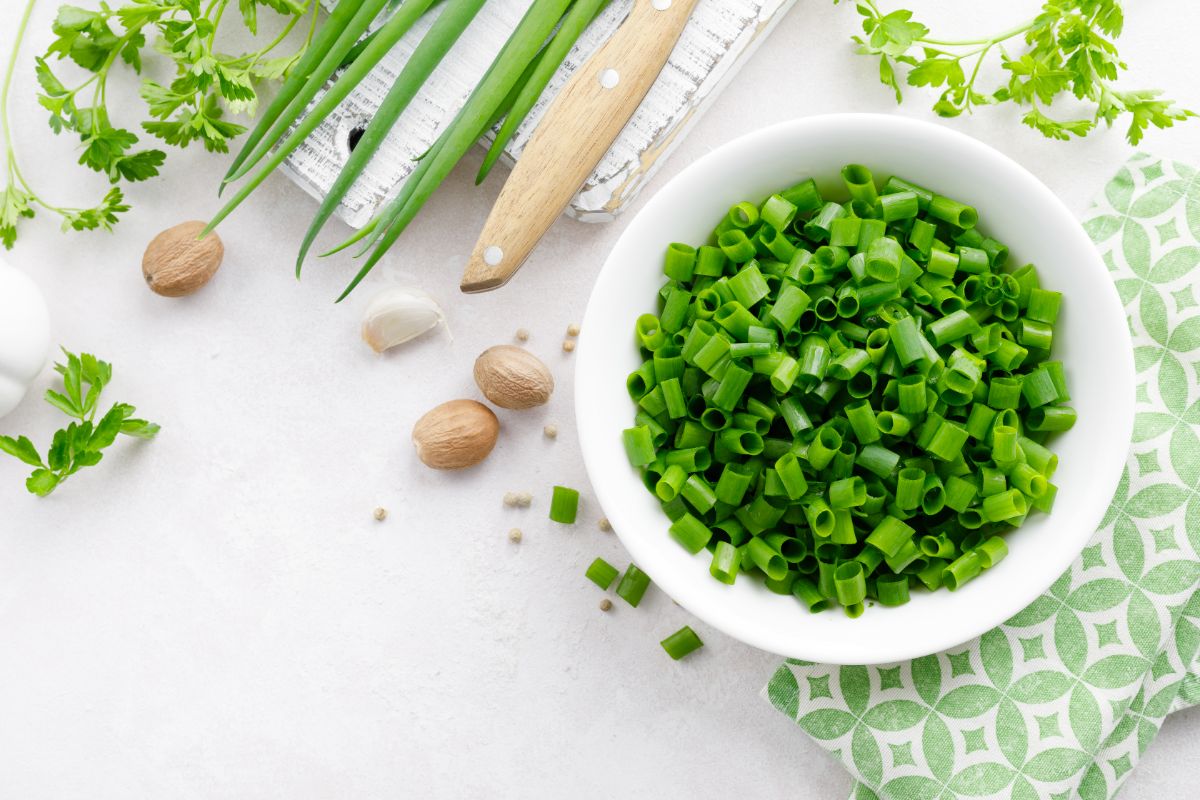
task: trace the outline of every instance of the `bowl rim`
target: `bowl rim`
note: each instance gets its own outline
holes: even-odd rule
[[[931,122],[894,115],[870,113],[835,113],[785,120],[743,134],[709,151],[677,173],[639,208],[606,257],[590,293],[579,340],[575,374],[575,409],[581,454],[595,494],[634,563],[652,563],[642,537],[622,533],[624,511],[602,478],[606,471],[600,461],[597,425],[586,423],[595,410],[590,409],[591,337],[596,328],[598,289],[617,268],[613,260],[628,240],[635,237],[658,205],[669,197],[671,187],[688,184],[715,163],[752,152],[757,142],[785,134],[796,137],[848,126],[870,125],[885,135],[890,129],[946,141],[1001,170],[1016,174],[1037,191],[1059,218],[1052,220],[1081,252],[1092,253],[1091,268],[1104,277],[1103,307],[1089,307],[1089,316],[1120,328],[1122,345],[1121,353],[1113,353],[1106,367],[1114,377],[1113,387],[1127,386],[1128,392],[1114,392],[1109,398],[1122,425],[1112,436],[1128,443],[1133,435],[1136,378],[1132,341],[1121,302],[1099,254],[1076,215],[1031,172],[1015,160],[965,133]],[[651,577],[668,596],[702,621],[749,645],[787,657],[837,664],[875,664],[902,661],[939,652],[971,640],[1011,618],[1043,594],[1078,557],[1101,522],[1124,471],[1127,446],[1107,466],[1107,474],[1096,474],[1092,484],[1105,501],[1095,502],[1077,517],[1082,531],[1077,547],[1065,548],[1045,580],[1032,580],[999,594],[989,613],[973,615],[974,624],[948,630],[926,630],[927,635],[868,658],[838,655],[847,649],[828,645],[807,650],[784,648],[757,632],[740,630],[726,615],[708,613],[709,600],[688,589],[692,577],[668,571]]]

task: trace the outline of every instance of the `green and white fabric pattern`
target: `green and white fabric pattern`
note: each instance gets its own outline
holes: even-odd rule
[[[1099,531],[1074,565],[1039,599],[1001,626],[958,648],[908,662],[881,666],[830,666],[790,660],[778,669],[763,694],[839,760],[858,781],[853,799],[1011,798],[1015,800],[1106,800],[1115,794],[1170,712],[1200,701],[1197,659],[1200,633],[1200,270],[1200,172],[1182,164],[1137,154],[1111,181],[1083,223],[1103,255],[1127,312],[1134,343],[1137,374],[1137,418],[1125,473]]]

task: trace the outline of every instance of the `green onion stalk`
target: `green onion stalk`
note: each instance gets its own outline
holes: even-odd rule
[[[423,38],[368,124],[323,200],[304,237],[296,263],[296,272],[299,276],[304,259],[317,235],[355,181],[359,178],[395,123],[430,76],[475,17],[486,0],[450,0],[448,5]]]
[[[371,253],[338,300],[344,299],[375,266],[470,147],[489,130],[500,126],[476,179],[483,181],[585,28],[607,4],[608,0],[535,0],[461,108],[426,151],[415,159],[416,166],[396,195],[367,224],[324,256],[361,244],[356,257]],[[228,216],[355,89],[385,55],[438,0],[401,0],[392,16],[378,30],[363,36],[384,7],[396,4],[396,0],[341,0],[306,54],[262,116],[224,178],[222,185],[245,178],[245,182],[208,223],[206,234]],[[485,0],[444,0],[447,4],[402,69],[322,201],[302,241],[296,263],[297,276],[318,234],[373,159],[392,128],[480,11]],[[315,104],[316,95],[342,66],[344,70]]]
[[[268,175],[286,159],[353,90],[404,35],[432,4],[432,0],[406,0],[382,28],[371,43],[319,100],[311,111],[302,117],[291,133],[277,145],[269,157],[207,225],[204,234],[212,230],[258,187]],[[261,160],[291,126],[303,108],[340,64],[345,54],[378,13],[387,0],[365,0],[346,29],[359,31],[355,36],[338,36],[301,89],[248,154],[225,181],[231,181],[243,176]]]
[[[535,0],[463,107],[407,180],[399,195],[378,214],[371,235],[374,248],[362,267],[339,297],[339,303],[360,283],[402,233],[434,191],[478,138],[480,132],[495,110],[524,74],[526,68],[559,22],[571,0]]]

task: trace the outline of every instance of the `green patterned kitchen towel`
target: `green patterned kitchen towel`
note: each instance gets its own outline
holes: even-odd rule
[[[1038,600],[999,627],[951,651],[885,666],[829,666],[789,660],[775,673],[763,694],[844,764],[858,782],[852,796],[858,800],[997,798],[1020,800],[1106,800],[1115,794],[1169,712],[1200,701],[1200,680],[1195,676],[1200,624],[1200,284],[1200,173],[1183,164],[1137,155],[1114,177],[1084,222],[1110,271],[1130,319],[1137,373],[1137,418],[1126,470],[1100,529],[1074,565]]]

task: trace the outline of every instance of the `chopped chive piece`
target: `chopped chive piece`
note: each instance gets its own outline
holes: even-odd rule
[[[672,243],[667,251],[657,313],[644,313],[634,329],[642,365],[627,378],[626,389],[639,411],[623,436],[627,455],[670,519],[669,534],[691,554],[709,551],[711,577],[728,585],[743,571],[815,612],[837,604],[852,619],[871,605],[896,606],[908,602],[910,586],[955,590],[1006,557],[1006,534],[1032,513],[1054,506],[1056,457],[1045,441],[1075,424],[1065,365],[1052,355],[1063,296],[1042,285],[1032,264],[1006,271],[1008,248],[979,228],[975,208],[894,176],[879,187],[865,165],[848,165],[840,175],[844,203],[825,197],[811,179],[771,196],[761,204],[734,204],[705,244]]]
[[[689,626],[685,626],[661,641],[662,648],[675,660],[679,660],[702,647],[703,643],[694,631]]]
[[[565,524],[574,524],[576,520],[579,501],[579,491],[570,488],[557,485],[553,487],[549,518],[553,521]]]
[[[649,576],[634,564],[631,563],[622,576],[615,593],[632,606],[637,607],[640,603],[651,582]]]
[[[603,590],[607,590],[612,584],[619,574],[619,570],[601,558],[596,558],[585,572],[585,576]]]
[[[737,547],[727,541],[719,541],[714,549],[709,573],[720,582],[732,585],[735,581],[739,569],[741,554]]]

